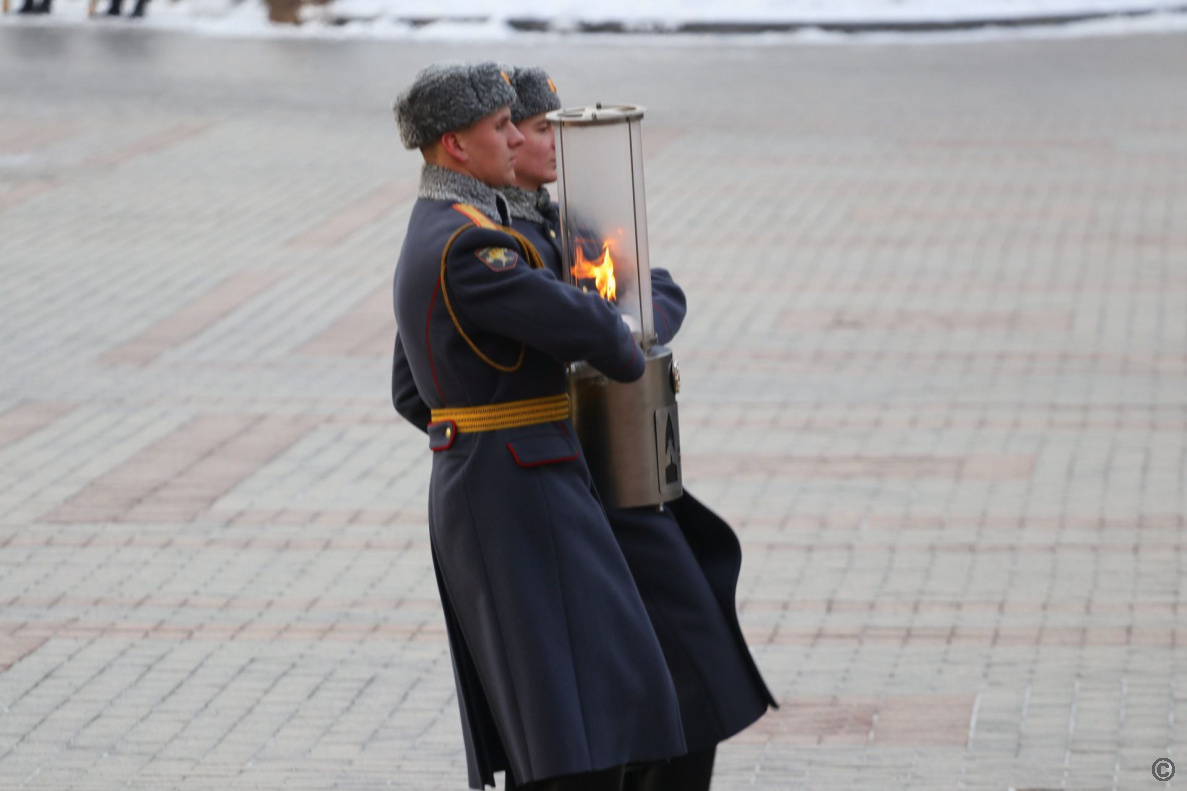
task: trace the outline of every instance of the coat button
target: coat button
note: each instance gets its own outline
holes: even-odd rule
[[[555,231],[550,229],[549,231],[551,239],[552,238],[556,238],[556,233]]]

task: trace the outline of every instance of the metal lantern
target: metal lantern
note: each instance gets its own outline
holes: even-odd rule
[[[597,290],[602,297],[614,303],[644,350],[647,364],[642,378],[632,383],[613,382],[584,362],[570,367],[570,391],[576,428],[599,493],[607,507],[659,506],[682,495],[678,411],[675,397],[679,387],[678,372],[671,351],[658,344],[654,327],[643,176],[641,130],[644,108],[637,105],[598,105],[591,107],[561,109],[546,116],[556,129],[563,258],[567,283],[586,290]]]

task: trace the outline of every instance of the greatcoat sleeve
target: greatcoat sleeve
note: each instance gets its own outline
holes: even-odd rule
[[[651,281],[654,321],[658,342],[662,345],[668,344],[680,329],[687,311],[686,299],[683,291],[665,268],[652,268],[651,273]]]
[[[401,338],[397,332],[393,360],[392,385],[392,399],[396,411],[409,422],[423,432],[427,432],[431,412],[430,408],[421,398],[415,384],[412,373]]]
[[[497,230],[474,228],[462,233],[451,247],[447,259],[446,280],[448,303],[462,325],[509,338],[539,350],[562,362],[584,360],[611,379],[627,382],[637,380],[643,373],[645,361],[640,348],[616,308],[595,294],[589,294],[562,283],[547,269],[532,269],[524,258],[518,255],[510,237]],[[512,251],[516,260],[510,266],[503,262],[489,263],[491,249]]]

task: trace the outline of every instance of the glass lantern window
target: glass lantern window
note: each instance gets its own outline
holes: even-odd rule
[[[614,286],[613,301],[636,336],[646,344],[653,342],[655,337],[652,311],[641,151],[640,117],[620,122],[588,124],[560,124],[558,130],[558,160],[563,236],[567,281],[588,290],[597,290],[608,299],[606,269],[612,267]]]

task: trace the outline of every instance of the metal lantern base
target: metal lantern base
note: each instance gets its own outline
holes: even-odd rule
[[[676,399],[678,376],[671,350],[656,345],[645,352],[647,368],[640,379],[630,383],[613,382],[583,362],[571,367],[569,384],[574,423],[596,486],[605,506],[611,508],[657,506],[678,498],[682,493],[679,429]]]

